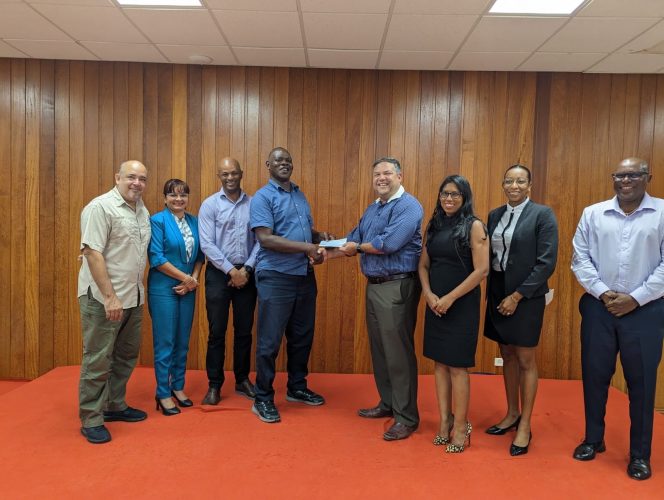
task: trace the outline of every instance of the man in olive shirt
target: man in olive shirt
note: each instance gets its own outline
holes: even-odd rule
[[[115,175],[116,186],[110,191],[92,200],[83,210],[81,217],[81,249],[83,260],[78,279],[78,297],[82,324],[83,352],[79,390],[79,415],[82,424],[81,432],[89,442],[97,444],[111,441],[111,436],[103,421],[116,421],[135,422],[147,418],[146,412],[129,407],[125,401],[126,385],[138,358],[144,298],[143,278],[147,257],[147,248],[151,234],[149,214],[141,199],[147,180],[147,168],[139,161],[125,161]]]

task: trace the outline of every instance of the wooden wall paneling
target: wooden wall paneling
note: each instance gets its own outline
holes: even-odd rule
[[[256,171],[256,179],[255,187],[257,188],[263,185],[267,177],[265,167],[265,162],[269,152],[276,143],[274,139],[274,123],[275,119],[274,115],[275,101],[275,68],[260,68],[259,123],[259,147],[258,160],[255,165],[248,165],[247,168]]]
[[[432,169],[431,171],[432,183],[436,190],[442,180],[449,172],[450,165],[448,159],[448,145],[450,110],[450,74],[446,72],[434,72],[434,104],[432,156]],[[432,203],[429,210],[433,211],[433,205]],[[434,197],[437,197],[437,192]]]
[[[84,117],[83,135],[84,167],[84,191],[89,198],[86,202],[111,188],[104,184],[104,180],[100,174],[99,163],[99,101],[100,67],[100,63],[87,60],[84,64],[84,105],[83,109]]]
[[[245,155],[245,164],[243,167],[244,173],[243,180],[244,184],[252,186],[252,193],[256,191],[256,187],[260,185],[259,180],[262,181],[263,171],[260,167],[262,160],[260,145],[261,103],[260,97],[261,81],[261,69],[256,67],[252,67],[246,69],[246,89],[245,124],[245,143],[244,147]]]
[[[308,165],[304,165],[302,159],[302,136],[303,78],[303,73],[305,70],[297,68],[291,68],[289,72],[288,102],[287,115],[281,119],[287,120],[287,148],[293,159],[293,181],[300,186],[304,193],[311,197],[315,188],[314,184],[315,180],[315,169]],[[313,215],[315,221],[317,216],[316,204],[312,204]]]
[[[115,133],[114,112],[114,103],[116,100],[114,93],[114,63],[105,63],[100,63],[99,96],[99,128],[100,132],[98,136],[99,140],[98,148],[99,152],[100,193],[111,188],[115,184],[115,180],[114,176],[117,170],[114,164],[114,137]]]
[[[80,61],[74,61],[69,63],[69,94],[67,114],[69,130],[69,140],[65,142],[58,142],[59,146],[68,148],[69,179],[73,180],[69,192],[69,219],[72,223],[69,232],[67,251],[71,253],[69,257],[69,290],[73,295],[77,294],[77,279],[81,263],[77,258],[80,254],[80,215],[84,206],[97,196],[96,192],[91,193],[85,189],[86,166],[84,149],[85,103],[85,63]],[[80,317],[78,299],[69,302],[70,331],[68,337],[68,352],[69,364],[80,364],[82,348]]]
[[[371,165],[376,158],[387,153],[389,116],[390,107],[381,103],[380,99],[381,88],[385,88],[383,94],[389,97],[389,85],[381,84],[382,75],[391,75],[391,72],[373,72],[364,72],[362,111],[362,124],[358,163],[355,198],[346,197],[345,224],[348,232],[357,225],[373,190],[372,186]],[[352,343],[354,355],[352,361],[352,373],[367,373],[371,371],[371,363],[368,339],[365,327],[365,302],[366,282],[360,270],[359,257],[345,267],[351,272],[352,280],[347,281],[353,285],[351,289],[356,290],[353,317]],[[344,345],[350,344],[350,334],[347,342],[344,334]],[[342,356],[342,363],[346,363],[348,356]],[[383,146],[379,146],[379,135],[380,141]]]
[[[113,154],[111,165],[106,166],[111,170],[111,174],[108,183],[111,187],[114,183],[114,175],[117,171],[120,164],[130,158],[129,155],[129,63],[123,62],[115,62],[113,65],[112,87],[113,85],[113,142],[112,140]]]
[[[56,240],[55,227],[55,114],[54,106],[55,96],[55,61],[42,61],[41,66],[40,85],[41,89],[38,110],[40,114],[40,129],[37,139],[39,143],[38,176],[38,203],[35,207],[38,211],[38,251],[39,261],[35,271],[37,273],[38,287],[35,292],[37,301],[35,305],[39,318],[35,335],[35,342],[38,347],[38,361],[37,372],[42,375],[54,367],[55,338],[54,333],[54,290],[62,273],[55,265],[55,244]]]
[[[610,116],[609,131],[610,135],[609,144],[609,163],[612,167],[604,166],[607,172],[611,172],[611,168],[623,157],[624,146],[625,142],[624,138],[625,128],[625,109],[627,102],[627,75],[613,75],[610,77],[612,82],[611,93],[609,104],[610,108]]]
[[[217,93],[216,138],[216,156],[214,159],[213,165],[217,166],[222,158],[229,156],[233,156],[231,152],[232,143],[231,141],[232,119],[232,89],[231,68],[226,67],[217,69]],[[241,158],[237,158],[242,163]]]
[[[174,66],[159,64],[158,69],[157,108],[157,158],[155,182],[152,186],[150,199],[155,201],[150,205],[151,210],[155,212],[163,209],[164,205],[162,188],[166,180],[173,178],[173,142],[179,140],[173,136],[174,124]]]
[[[405,129],[407,102],[407,71],[395,71],[392,75],[390,126],[389,133],[389,149],[388,154],[402,161],[403,161],[405,149]]]
[[[660,165],[664,158],[664,141],[660,140],[664,135],[664,75],[658,75],[656,82],[655,113],[654,136],[659,140],[654,140],[652,153],[650,157],[650,171],[653,172],[655,165]],[[664,175],[657,175],[653,177],[650,186],[650,191],[654,193],[664,193]]]
[[[159,108],[160,102],[160,89],[161,79],[167,78],[160,70],[161,65],[153,64],[146,64],[141,78],[143,82],[142,89],[142,107],[141,114],[143,126],[142,130],[143,136],[143,163],[146,167],[148,172],[148,181],[143,194],[143,201],[151,214],[158,212],[161,208],[157,194],[161,192],[161,188],[166,179],[162,179],[162,173],[159,165],[161,160],[159,135],[160,131],[160,112]],[[139,360],[139,364],[150,364],[152,360],[153,347],[152,342],[152,325],[150,315],[144,314]],[[147,302],[143,307],[147,313]],[[170,146],[168,154],[170,159]]]
[[[187,132],[188,76],[188,66],[184,65],[174,65],[173,68],[172,86],[173,84],[172,98],[173,102],[172,115],[172,129],[171,134],[172,140],[171,155],[172,159],[171,164],[171,177],[186,180],[188,176],[187,153],[187,142],[188,136]],[[190,196],[189,203],[192,201]]]
[[[231,67],[231,110],[230,133],[230,149],[228,154],[239,160],[242,166],[246,163],[245,146],[245,116],[247,99],[246,88],[246,71],[244,67]]]
[[[216,177],[216,128],[217,106],[217,68],[204,66],[201,70],[201,112],[200,126],[201,148],[201,168],[200,172],[201,186],[201,202],[218,189],[218,181]],[[200,308],[198,307],[195,321],[198,327],[198,338],[196,339],[198,348],[197,367],[205,367],[205,354],[207,350],[208,326],[206,312],[201,301],[205,294],[204,278],[198,291]],[[195,121],[190,118],[192,127],[196,127]]]
[[[657,75],[641,75],[641,98],[639,104],[639,129],[638,146],[636,151],[636,155],[650,161],[652,155],[654,139],[655,119],[657,84]]]
[[[458,173],[462,175],[468,179],[472,187],[475,181],[475,149],[477,144],[478,134],[478,112],[479,104],[478,82],[479,74],[475,72],[465,74],[463,93],[463,113],[461,118],[460,153]]]
[[[377,103],[375,113],[375,158],[372,158],[372,162],[376,159],[390,154],[390,133],[392,109],[392,79],[395,73],[394,71],[382,71],[377,73],[375,85],[376,101]]]
[[[404,116],[404,142],[403,152],[400,159],[404,172],[408,169],[409,186],[414,186],[418,185],[419,170],[418,158],[419,140],[419,136],[421,129],[421,125],[419,121],[421,110],[421,72],[411,71],[407,71],[405,76],[406,106]]]
[[[76,248],[71,249],[69,243],[71,241],[70,232],[76,232],[78,225],[70,222],[70,186],[80,191],[80,186],[70,177],[69,164],[69,142],[70,138],[69,121],[69,98],[70,94],[69,79],[69,61],[56,61],[55,66],[54,109],[54,177],[54,242],[55,252],[53,264],[56,280],[53,288],[54,302],[54,366],[63,366],[69,364],[68,353],[69,337],[78,318],[69,316],[69,304],[76,304],[76,289],[74,282],[76,262]]]
[[[273,123],[273,145],[268,149],[268,153],[274,147],[280,146],[287,147],[288,140],[289,108],[289,94],[291,69],[286,68],[275,68],[274,73],[274,100]],[[264,158],[267,159],[267,154]],[[267,181],[267,174],[265,178]]]
[[[21,195],[11,198],[10,220],[25,221],[26,157],[26,60],[20,59],[14,59],[11,65],[11,90],[12,96],[11,119],[11,183],[12,191]],[[24,224],[12,224],[11,231],[11,262],[10,287],[12,291],[11,302],[11,318],[10,343],[12,355],[10,362],[10,378],[23,378],[27,376],[25,368],[25,331],[26,327],[25,314],[25,297],[26,275],[25,261],[26,243],[26,229]]]
[[[640,107],[642,84],[642,75],[631,74],[627,76],[627,83],[624,113],[625,117],[623,152],[622,157],[636,156],[639,147],[640,123]]]
[[[450,72],[450,94],[449,107],[448,130],[448,145],[447,162],[449,170],[445,173],[447,175],[460,172],[461,166],[461,138],[463,118],[464,94],[464,83],[467,73],[459,72]]]
[[[127,92],[128,94],[127,109],[128,117],[128,151],[127,156],[118,158],[116,168],[117,169],[122,161],[130,159],[138,160],[146,164],[144,144],[144,70],[151,66],[137,63],[129,63],[128,68]]]
[[[0,62],[0,177],[5,180],[0,186],[0,212],[11,215],[12,186],[11,181],[12,165],[11,161],[12,101],[11,76],[11,59],[2,58]],[[6,284],[9,280],[9,286],[5,286],[0,289],[0,332],[8,332],[0,337],[0,378],[9,378],[11,374],[11,335],[7,333],[11,332],[11,299],[13,291],[11,287],[11,279],[5,276]],[[0,268],[8,272],[11,268],[11,224],[2,224],[0,228]]]

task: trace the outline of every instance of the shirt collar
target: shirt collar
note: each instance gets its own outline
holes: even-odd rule
[[[130,209],[134,210],[134,208],[129,205],[119,192],[119,191],[116,185],[111,191],[112,196],[114,197],[116,202],[116,206],[127,205]],[[139,199],[136,203],[135,211],[137,212],[144,206],[142,199]]]
[[[270,177],[268,181],[268,184],[270,184],[279,190],[279,189],[285,192],[288,192],[282,188],[275,180]],[[299,186],[291,181],[290,182],[292,191],[296,191],[299,190]]]
[[[224,187],[222,187],[219,192],[219,196],[224,198],[232,202],[232,201],[226,194],[223,188]],[[244,198],[246,194],[243,190],[241,190],[237,202],[233,202],[233,203],[237,203],[241,202]]]
[[[646,192],[639,206],[633,213],[646,209],[649,210],[656,210],[652,197]],[[624,215],[624,211],[620,208],[617,196],[614,196],[611,200],[610,206],[606,208],[604,212],[613,211]]]
[[[386,203],[388,203],[392,201],[401,197],[405,192],[405,188],[401,185],[397,191],[388,199]],[[375,203],[380,203],[381,201],[380,197],[375,200]]]
[[[520,214],[525,208],[526,204],[530,201],[528,196],[526,199],[518,205],[514,207],[512,207],[509,203],[506,205],[508,213],[509,212],[514,212],[516,216],[516,214]]]

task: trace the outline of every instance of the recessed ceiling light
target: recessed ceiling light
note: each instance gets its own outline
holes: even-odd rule
[[[161,7],[202,7],[201,0],[116,0],[119,5],[124,6],[138,6]]]
[[[489,12],[491,13],[510,14],[533,14],[566,15],[570,14],[580,6],[586,0],[496,0]]]

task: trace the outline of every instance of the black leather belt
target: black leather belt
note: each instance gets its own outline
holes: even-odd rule
[[[409,272],[405,273],[402,273],[385,276],[377,277],[367,277],[368,282],[371,284],[380,284],[386,282],[416,277],[418,273],[414,272]]]

